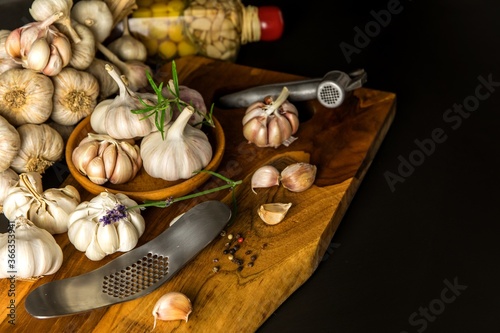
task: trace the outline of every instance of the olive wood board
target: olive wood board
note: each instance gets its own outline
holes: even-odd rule
[[[139,241],[138,246],[152,239],[165,230],[172,219],[200,202],[211,199],[221,200],[231,205],[233,194],[236,199],[237,209],[231,224],[225,231],[229,234],[240,234],[244,239],[234,256],[244,261],[241,269],[224,254],[228,237],[219,236],[175,276],[151,294],[138,299],[76,315],[47,319],[35,319],[24,310],[25,296],[35,288],[50,281],[79,275],[100,267],[121,254],[116,253],[96,262],[90,261],[70,243],[66,233],[54,236],[64,252],[64,263],[56,274],[43,277],[34,282],[16,281],[14,297],[9,296],[10,282],[6,279],[0,281],[0,332],[149,332],[153,327],[152,311],[155,303],[165,292],[178,291],[187,295],[192,301],[193,309],[188,321],[158,321],[155,332],[255,332],[279,306],[313,274],[324,255],[340,222],[362,181],[394,118],[396,109],[396,94],[360,87],[337,109],[327,109],[315,100],[297,103],[301,120],[296,141],[287,147],[259,148],[243,139],[241,122],[245,109],[224,109],[217,106],[216,99],[224,94],[258,85],[304,79],[299,76],[245,66],[195,56],[176,59],[179,83],[200,91],[209,106],[215,102],[214,114],[220,122],[226,138],[226,150],[217,171],[234,180],[244,180],[232,193],[223,191],[176,203],[167,208],[148,208],[142,212],[146,222],[146,229]],[[287,165],[301,161],[317,165],[317,173],[314,185],[304,192],[293,193],[280,186],[256,190],[256,194],[251,191],[250,178],[256,169],[269,163],[281,170]],[[292,206],[282,223],[272,226],[264,224],[256,212],[261,203],[290,202]],[[155,70],[155,79],[164,81],[171,78],[171,65],[165,64]],[[81,191],[82,201],[92,198],[70,175],[62,185],[71,184]],[[9,304],[15,299],[15,325],[8,324]],[[196,192],[221,185],[221,180],[213,177]],[[256,255],[252,268],[248,266],[252,255]],[[217,272],[212,271],[215,266],[220,267]]]

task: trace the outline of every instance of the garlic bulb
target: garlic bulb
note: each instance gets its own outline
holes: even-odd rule
[[[203,97],[198,91],[189,87],[183,85],[179,85],[179,94],[178,98],[182,101],[195,108],[195,112],[191,117],[188,123],[189,124],[198,128],[201,128],[204,118],[207,112],[207,108]],[[171,93],[175,90],[172,78],[162,90],[163,97],[170,99],[176,97]],[[173,114],[172,118],[176,119],[181,111],[175,104],[172,107]]]
[[[86,69],[86,71],[94,76],[98,80],[99,86],[99,95],[98,100],[102,101],[111,96],[117,93],[119,89],[118,85],[115,81],[111,75],[109,75],[105,67],[108,62],[104,60],[98,58],[94,58],[91,64]],[[120,77],[121,73],[118,68],[114,68],[114,69]]]
[[[33,172],[31,171],[42,173],[55,162],[60,160],[62,156],[64,148],[64,142],[62,136],[53,128],[46,124],[25,124],[16,128],[20,135],[21,145],[18,153],[11,164],[11,168],[18,173]]]
[[[266,203],[268,204],[263,204],[259,207],[258,212],[259,217],[268,225],[275,225],[283,221],[288,211],[292,205],[291,203]]]
[[[9,168],[0,173],[0,213],[3,212],[3,203],[6,196],[9,190],[16,185],[19,181],[19,175],[13,170]]]
[[[165,139],[163,140],[161,132],[156,131],[143,138],[141,142],[140,151],[145,171],[152,177],[164,179],[168,181],[172,181],[191,178],[195,172],[201,170],[211,161],[213,152],[211,145],[205,133],[201,130],[187,124],[194,112],[193,108],[187,106],[180,114],[176,120],[165,127]]]
[[[76,167],[82,174],[87,175],[90,180],[97,184],[103,184],[108,181],[113,184],[122,184],[127,182],[134,178],[142,165],[142,160],[139,153],[139,147],[123,140],[116,140],[107,135],[100,135],[89,133],[87,138],[81,141],[79,145],[74,150],[72,154],[72,161]]]
[[[71,46],[68,38],[52,24],[64,14],[61,12],[56,12],[43,21],[29,23],[12,31],[7,38],[5,45],[6,50],[13,60],[21,64],[24,68],[31,69],[49,76],[58,74],[62,68],[68,65],[71,57]]]
[[[0,172],[7,170],[18,153],[21,146],[21,141],[19,133],[14,126],[11,125],[4,117],[0,116]]]
[[[7,233],[0,234],[0,278],[8,278],[12,276],[12,242],[11,244],[12,235],[15,235],[15,275],[16,279],[36,279],[56,273],[62,265],[63,259],[63,253],[60,247],[51,234],[47,231],[36,226],[30,220],[23,216],[19,216],[12,221],[13,229]]]
[[[251,188],[254,193],[256,193],[254,189],[257,188],[266,188],[279,185],[280,179],[280,173],[274,166],[270,165],[266,165],[257,169],[253,174],[251,180]]]
[[[86,1],[79,1],[74,4],[71,9],[71,18],[90,29],[94,35],[96,42],[103,42],[111,33],[113,26],[113,16],[109,8],[105,2],[100,0],[88,0]]]
[[[180,320],[184,320],[187,322],[189,316],[193,310],[191,302],[189,298],[184,294],[180,292],[173,292],[168,292],[158,299],[154,307],[152,313],[154,318],[154,322],[153,331],[155,328],[157,319],[165,321]]]
[[[119,94],[111,101],[105,100],[98,104],[92,113],[91,118],[91,125],[94,131],[103,134],[107,134],[115,139],[130,139],[143,137],[155,130],[154,117],[143,118],[144,116],[130,112],[144,107],[139,98],[140,97],[143,101],[152,105],[157,99],[156,95],[147,93],[136,93],[128,88],[111,65],[105,65],[109,74],[115,81],[119,87]],[[169,122],[170,118],[164,121]]]
[[[249,142],[254,144],[259,147],[272,147],[276,148],[283,144],[287,146],[297,139],[291,135],[296,133],[299,127],[298,111],[294,105],[287,101],[288,94],[288,90],[285,86],[282,92],[275,101],[270,97],[266,97],[264,102],[256,102],[249,106],[242,121],[243,127],[243,135]]]
[[[19,68],[22,66],[21,65],[17,63],[7,54],[5,46],[5,41],[6,43],[7,38],[10,34],[11,30],[7,30],[3,29],[5,30],[0,30],[0,74],[12,68]]]
[[[89,67],[93,60],[95,56],[96,52],[95,39],[94,35],[90,29],[84,25],[79,23],[75,21],[71,21],[71,25],[80,37],[80,41],[77,43],[71,40],[70,42],[72,54],[71,58],[68,65],[78,70],[84,70]],[[66,26],[56,25],[62,33],[69,34]]]
[[[67,34],[71,39],[73,43],[79,43],[81,39],[77,31],[74,30],[71,24],[70,12],[73,5],[73,0],[34,0],[31,5],[29,11],[32,17],[37,21],[43,21],[55,13],[62,13],[55,23],[57,23],[62,26],[66,30]]]
[[[84,118],[90,115],[93,111],[97,103],[97,99],[99,92],[99,87],[97,79],[91,74],[84,71],[80,71],[73,68],[68,67],[63,69],[60,73],[52,78],[54,87],[53,104],[53,109],[51,115],[51,119],[60,124],[65,125],[74,125]]]
[[[121,193],[114,194],[107,192],[102,192],[91,200],[80,203],[70,215],[68,222],[68,236],[71,243],[80,251],[84,252],[87,257],[92,260],[97,261],[102,259],[107,255],[117,252],[124,252],[132,250],[137,244],[139,238],[143,233],[145,229],[145,223],[144,219],[141,215],[139,208],[130,208],[138,203]]]
[[[106,47],[102,43],[97,43],[97,48],[112,64],[118,68],[127,79],[127,85],[131,91],[137,91],[143,88],[147,87],[149,82],[146,73],[151,73],[152,71],[150,67],[143,62],[134,60],[127,61],[123,61]]]
[[[107,46],[109,50],[119,57],[122,61],[129,61],[134,60],[144,62],[147,58],[147,50],[145,45],[138,39],[133,36],[130,32],[128,21],[128,16],[122,20],[123,26],[123,30],[122,35],[113,41]]]
[[[76,207],[80,202],[80,195],[74,186],[68,185],[63,188],[51,188],[43,191],[41,175],[38,172],[20,173],[18,186],[12,187],[4,200],[4,214],[9,220],[13,220],[19,216],[24,216],[30,220],[38,227],[46,230],[52,234],[59,234],[68,231],[68,216]]]
[[[52,120],[50,120],[45,123],[54,129],[60,134],[63,139],[64,145],[67,142],[70,136],[74,130],[76,126],[74,125],[64,125],[57,123]]]
[[[306,190],[310,188],[313,184],[315,180],[317,170],[316,166],[311,164],[302,162],[298,162],[290,165],[285,168],[281,173],[281,182],[284,187],[289,190],[293,192],[301,192]]]
[[[52,99],[54,88],[53,84],[50,78],[42,74],[26,69],[10,69],[0,75],[0,114],[4,117],[14,126],[30,123],[35,124],[40,124],[48,120],[51,114],[53,106]]]

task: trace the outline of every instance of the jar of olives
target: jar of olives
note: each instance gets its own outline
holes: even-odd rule
[[[274,6],[265,6],[259,7],[245,6],[238,0],[137,0],[138,9],[133,12],[129,21],[130,31],[146,45],[149,57],[159,57],[166,60],[171,60],[179,57],[196,54],[222,60],[235,61],[241,45],[251,42],[276,40],[281,37],[284,25],[282,14],[279,8]]]

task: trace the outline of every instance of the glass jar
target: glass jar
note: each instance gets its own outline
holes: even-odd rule
[[[179,57],[196,54],[220,60],[235,61],[241,45],[251,42],[276,40],[281,37],[284,25],[282,14],[279,8],[274,6],[245,6],[238,0],[137,0],[138,8],[129,19],[129,26],[131,33],[140,39],[146,46],[149,58],[159,57],[165,60],[171,60]]]

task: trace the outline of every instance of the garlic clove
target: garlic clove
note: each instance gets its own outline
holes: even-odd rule
[[[269,165],[265,165],[256,170],[253,174],[251,180],[251,186],[252,192],[256,194],[255,188],[266,188],[274,186],[279,185],[280,172],[273,166]]]
[[[162,321],[183,320],[188,321],[188,318],[192,311],[193,310],[192,305],[190,300],[187,296],[180,292],[173,292],[173,291],[165,294],[157,301],[154,307],[152,313],[154,318],[154,322],[153,331],[155,328],[157,319]]]
[[[43,38],[39,38],[32,44],[29,52],[27,55],[26,63],[26,67],[35,71],[40,72],[46,67],[49,61],[51,50],[50,46],[47,41]]]
[[[103,142],[99,145],[102,147],[104,146],[106,147],[102,153],[102,155],[101,155],[103,159],[106,178],[110,179],[112,176],[115,169],[117,156],[117,150],[116,145],[107,143],[108,142]]]
[[[133,164],[129,158],[122,149],[117,150],[117,154],[115,166],[113,173],[109,179],[112,184],[121,184],[126,182],[132,178],[133,172]]]
[[[87,175],[86,170],[87,166],[92,159],[96,157],[98,152],[99,146],[98,142],[92,141],[83,143],[81,143],[78,147],[73,150],[72,155],[72,161],[77,168],[82,174]]]
[[[86,170],[87,175],[90,180],[96,184],[102,185],[103,184],[108,180],[106,177],[104,163],[104,162],[102,158],[103,157],[97,156],[91,160],[88,164]]]
[[[243,127],[243,133],[244,137],[249,141],[247,142],[254,143],[258,147],[268,147],[268,129],[266,125],[265,121],[263,121],[259,118],[253,118],[246,123]]]
[[[258,212],[259,217],[268,225],[275,225],[281,222],[285,217],[288,211],[292,205],[291,203],[270,203],[266,204],[263,204],[259,207]]]
[[[299,163],[295,163],[288,166],[281,172],[281,181],[283,186],[289,190],[293,192],[301,192],[306,190],[310,188],[313,184],[315,180],[317,169],[316,165],[300,162]]]

